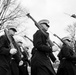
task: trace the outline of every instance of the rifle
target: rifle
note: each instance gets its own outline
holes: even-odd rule
[[[50,47],[54,45],[52,41],[50,39],[47,33],[45,31],[44,32],[40,26],[32,16],[28,13],[26,16],[27,16],[34,21],[34,22],[36,26],[47,38],[47,43],[48,43]]]
[[[19,53],[19,57],[18,55],[19,59],[20,61],[21,59],[21,55],[22,55],[21,51],[19,47],[15,41],[15,40],[11,38],[14,38],[10,36],[7,29],[4,29],[5,34],[7,37],[10,43],[11,48],[16,48],[18,53]]]
[[[33,39],[32,41],[29,37],[28,38],[25,34],[24,37],[31,41],[33,44]]]
[[[65,41],[61,39],[58,35],[54,34],[53,33],[54,36],[61,40],[62,43],[72,50],[74,49],[68,45]],[[68,41],[70,42],[69,39]]]
[[[61,48],[54,40],[53,43],[55,43],[61,50]]]

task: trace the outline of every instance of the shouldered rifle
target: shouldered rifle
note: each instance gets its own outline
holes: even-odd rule
[[[25,35],[23,36],[28,39],[33,43],[33,40],[32,40],[28,37]]]
[[[53,33],[54,36],[61,40],[62,43],[72,50],[74,49],[68,45],[65,41],[61,39],[58,35],[54,34]],[[69,39],[68,41],[70,42]]]
[[[34,21],[35,24],[38,29],[47,37],[47,41],[50,47],[54,45],[52,41],[50,39],[47,33],[43,31],[41,27],[40,26],[32,16],[28,13],[27,16]]]
[[[4,29],[5,34],[7,37],[10,43],[11,48],[16,48],[19,54],[18,58],[19,56],[19,60],[21,60],[21,55],[22,55],[21,51],[19,47],[15,41],[16,40],[13,40],[11,36],[9,34],[7,29]]]

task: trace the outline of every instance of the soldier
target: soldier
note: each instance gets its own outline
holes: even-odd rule
[[[56,60],[56,59],[53,54],[52,51],[52,47],[49,47],[47,44],[47,38],[40,30],[36,30],[38,31],[33,35],[33,44],[34,46],[32,54],[34,54],[32,58],[31,59],[31,75],[56,75],[56,74],[53,67],[52,66],[52,65],[49,58],[49,56],[54,63]],[[41,20],[38,22],[38,26],[39,24],[40,26],[44,32],[46,32],[48,34],[46,31],[47,31],[49,27],[48,23],[50,22],[47,20]]]
[[[8,38],[6,34],[6,33],[0,37],[0,75],[11,75],[11,69],[10,65],[11,59],[11,55],[16,53],[18,51],[14,48],[11,49],[10,47],[10,43]],[[8,30],[9,35],[13,35],[12,36],[15,34],[16,30],[17,29],[11,28]]]
[[[59,52],[58,57],[60,61],[59,67],[58,66],[57,75],[76,75],[76,67],[75,64],[76,64],[76,56],[74,56],[74,52],[73,52],[73,45],[72,45],[71,39],[67,37],[62,38],[63,41],[65,42],[65,43],[63,43],[63,45],[62,44],[61,51]],[[66,44],[65,44],[66,43]]]

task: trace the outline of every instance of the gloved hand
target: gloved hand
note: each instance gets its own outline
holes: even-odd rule
[[[52,51],[54,52],[59,50],[57,46],[53,45],[55,46],[52,46]]]
[[[11,49],[10,50],[10,54],[16,54],[17,53],[17,49],[13,48]]]
[[[54,63],[57,64],[61,63],[60,62],[60,61],[56,59]]]
[[[19,62],[19,66],[22,66],[24,62],[22,60]]]

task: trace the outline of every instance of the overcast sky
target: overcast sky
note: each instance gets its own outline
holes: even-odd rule
[[[74,24],[72,23],[76,21],[76,19],[73,18],[66,14],[64,13],[67,13],[71,15],[74,14],[76,14],[76,0],[19,0],[19,1],[23,7],[27,8],[28,12],[32,15],[37,22],[42,19],[48,19],[50,21],[50,25],[49,23],[50,27],[49,30],[53,33],[54,33],[61,37],[67,36],[67,34],[65,30],[65,27],[66,29],[67,25],[72,24]],[[29,36],[32,38],[33,33],[35,32],[37,28],[35,26],[31,20],[28,20],[27,24],[30,28],[28,31]]]

